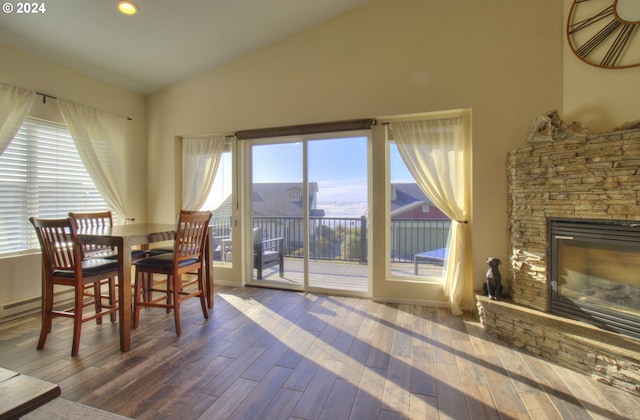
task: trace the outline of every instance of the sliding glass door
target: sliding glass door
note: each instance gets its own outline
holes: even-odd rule
[[[316,199],[310,214],[308,239],[309,247],[309,287],[314,288],[359,292],[368,292],[367,249],[368,178],[367,167],[367,136],[358,137],[319,139],[308,142],[307,164],[309,184]]]
[[[366,295],[370,289],[367,265],[368,159],[367,155],[369,138],[366,133],[344,135],[290,137],[256,141],[250,143],[248,157],[251,170],[251,245],[253,254],[251,284],[302,290],[331,290]]]
[[[299,141],[277,142],[255,142],[250,146],[251,172],[251,233],[245,237],[250,237],[252,257],[250,263],[252,274],[249,280],[250,284],[289,288],[302,291],[304,285],[303,265],[304,259],[305,230],[304,225],[305,209],[303,173],[303,143]]]

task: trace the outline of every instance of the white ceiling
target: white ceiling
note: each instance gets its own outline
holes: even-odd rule
[[[12,13],[0,12],[0,41],[141,94],[146,95],[156,92],[179,81],[292,35],[366,3],[371,0],[135,0],[141,10],[134,16],[123,16],[116,11],[116,0],[39,0],[46,10],[36,14],[19,14],[15,11],[18,2],[8,0],[15,7]]]

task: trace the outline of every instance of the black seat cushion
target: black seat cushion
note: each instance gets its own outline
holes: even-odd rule
[[[278,251],[264,251],[262,255],[262,260],[263,264],[266,264],[270,262],[277,261],[278,261],[280,255]]]
[[[83,277],[90,277],[106,273],[118,269],[118,262],[109,259],[91,258],[82,261],[82,269]],[[63,277],[72,278],[76,276],[74,270],[67,270],[59,269],[53,271],[53,274],[58,277]]]
[[[135,265],[142,268],[157,269],[162,269],[166,270],[170,269],[173,265],[173,253],[165,253],[163,254],[157,255],[134,262]],[[198,259],[194,258],[192,259],[184,260],[179,263],[179,267],[183,267],[187,265],[193,264],[198,262]]]

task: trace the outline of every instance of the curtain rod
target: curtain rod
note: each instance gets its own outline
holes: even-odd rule
[[[177,136],[184,140],[196,138],[211,137],[224,137],[226,141],[227,140],[230,139],[234,139],[236,138],[235,133],[228,133],[224,134],[209,134],[191,135]]]
[[[260,138],[281,137],[285,136],[317,134],[345,131],[351,131],[369,129],[377,122],[372,118],[363,119],[340,121],[308,124],[288,126],[274,127],[260,129],[242,130],[235,133],[236,137],[240,140],[244,140]]]
[[[44,104],[46,104],[47,97],[48,98],[56,100],[58,100],[59,99],[55,96],[54,96],[44,93],[36,91],[35,94],[42,96],[43,105]],[[131,121],[134,120],[130,117],[126,117],[127,120]]]

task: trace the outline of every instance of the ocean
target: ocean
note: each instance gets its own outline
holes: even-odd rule
[[[334,217],[341,218],[339,217],[351,218],[360,217],[367,214],[368,204],[359,202],[319,202],[316,207],[325,211],[325,217]]]

